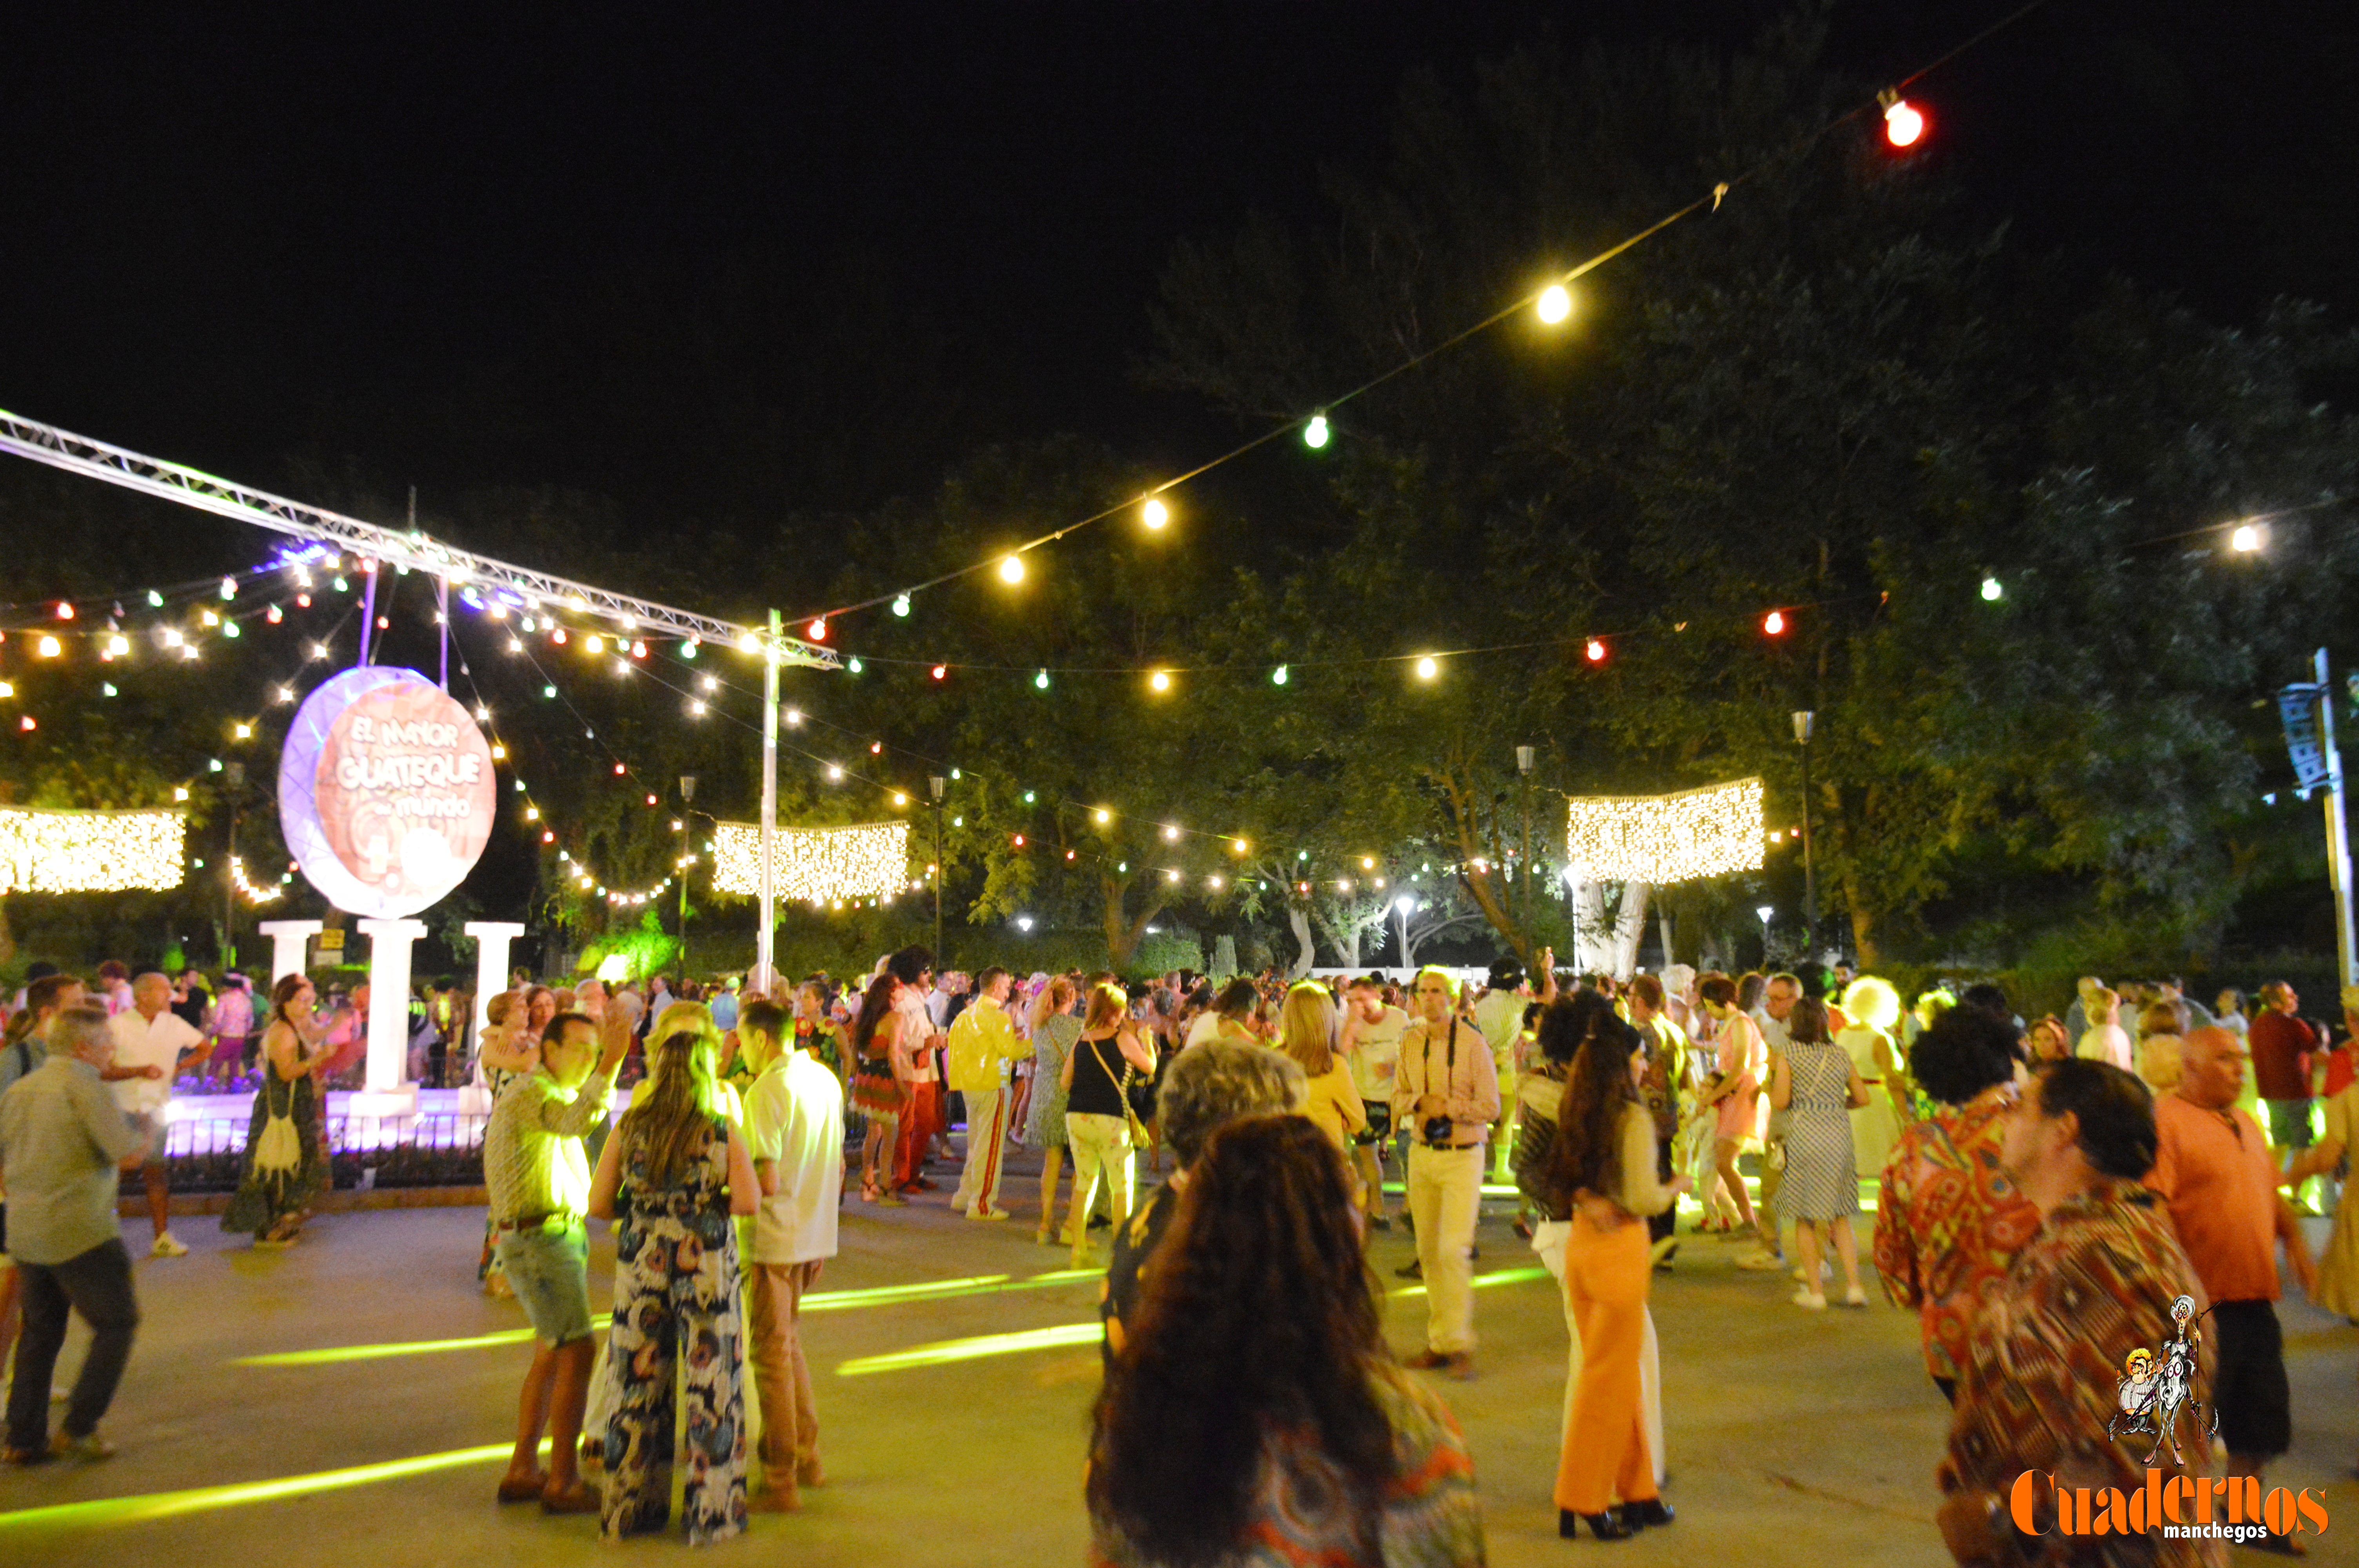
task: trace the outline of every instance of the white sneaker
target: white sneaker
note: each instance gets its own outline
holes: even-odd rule
[[[1828,1305],[1823,1292],[1805,1288],[1797,1291],[1791,1298],[1792,1303],[1807,1311],[1824,1311]]]
[[[168,1231],[156,1237],[149,1256],[153,1258],[174,1258],[185,1256],[190,1249],[180,1243]]]
[[[1847,1307],[1864,1308],[1870,1303],[1868,1298],[1863,1288],[1854,1286],[1845,1293],[1844,1303]]]

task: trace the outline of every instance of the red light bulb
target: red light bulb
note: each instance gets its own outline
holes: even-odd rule
[[[1771,636],[1780,635],[1785,632],[1787,624],[1786,620],[1781,611],[1773,610],[1763,619],[1762,627],[1765,633]]]
[[[1593,638],[1587,641],[1584,656],[1592,663],[1601,663],[1607,657],[1607,648],[1603,641]]]
[[[1922,112],[1906,100],[1896,98],[1885,106],[1886,136],[1890,146],[1897,149],[1904,149],[1918,144],[1926,130],[1926,120]]]

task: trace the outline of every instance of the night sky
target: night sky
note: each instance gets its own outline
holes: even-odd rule
[[[743,406],[783,406],[798,454],[748,481],[787,507],[857,507],[926,492],[976,442],[1075,430],[1155,460],[1182,460],[1226,443],[1220,423],[1136,384],[1158,273],[1180,238],[1225,236],[1254,209],[1315,222],[1322,168],[1376,165],[1405,71],[1466,81],[1476,60],[1523,42],[1659,38],[1736,47],[1784,8],[1751,4],[941,4],[744,7],[245,7],[226,25],[216,7],[19,7],[0,70],[0,406],[263,484],[341,467],[381,486],[575,485],[644,510],[719,488]],[[2091,271],[2125,271],[2234,321],[2287,293],[2359,308],[2359,168],[2346,93],[2359,65],[2359,22],[2349,4],[2055,0],[1917,90],[1975,206]],[[1930,59],[2006,12],[2006,5],[1884,1],[1832,8],[1833,59],[1869,86]]]

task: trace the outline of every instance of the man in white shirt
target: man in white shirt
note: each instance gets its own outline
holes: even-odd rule
[[[1339,1044],[1363,1103],[1369,1125],[1354,1138],[1353,1159],[1364,1190],[1364,1206],[1370,1227],[1382,1230],[1390,1228],[1383,1191],[1384,1157],[1392,1141],[1391,1102],[1402,1035],[1410,1022],[1403,1009],[1386,1004],[1379,983],[1371,977],[1353,981],[1346,991],[1346,1011]]]
[[[773,1002],[754,1000],[742,1008],[737,1032],[748,1059],[759,1071],[746,1096],[747,1140],[764,1196],[756,1219],[748,1268],[751,1352],[765,1424],[758,1453],[763,1474],[748,1502],[759,1511],[792,1511],[799,1507],[799,1487],[823,1484],[811,1381],[799,1342],[799,1304],[819,1278],[824,1260],[836,1254],[842,1164],[843,1096],[836,1076],[803,1052],[782,1049],[786,1014]]]
[[[172,982],[162,973],[148,969],[132,982],[132,1009],[111,1017],[108,1027],[114,1043],[114,1066],[138,1075],[116,1078],[112,1087],[118,1106],[147,1135],[147,1152],[142,1169],[154,1237],[150,1256],[158,1259],[183,1256],[187,1250],[168,1231],[168,1188],[164,1163],[164,1137],[172,1085],[186,1059],[207,1047],[201,1032],[170,1011]]]
[[[1429,1303],[1428,1349],[1407,1364],[1416,1368],[1445,1370],[1462,1379],[1472,1377],[1473,1343],[1471,1251],[1479,1211],[1484,1143],[1502,1109],[1494,1057],[1478,1030],[1456,1012],[1452,983],[1440,968],[1428,968],[1418,974],[1414,998],[1419,1013],[1401,1040],[1393,1099],[1394,1120],[1408,1129],[1414,1140],[1408,1162],[1408,1196]]]

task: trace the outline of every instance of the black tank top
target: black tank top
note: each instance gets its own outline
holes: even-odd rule
[[[1121,1075],[1128,1065],[1123,1056],[1115,1035],[1098,1040],[1080,1039],[1071,1049],[1075,1070],[1067,1102],[1068,1112],[1121,1117],[1125,1113],[1119,1085]]]

